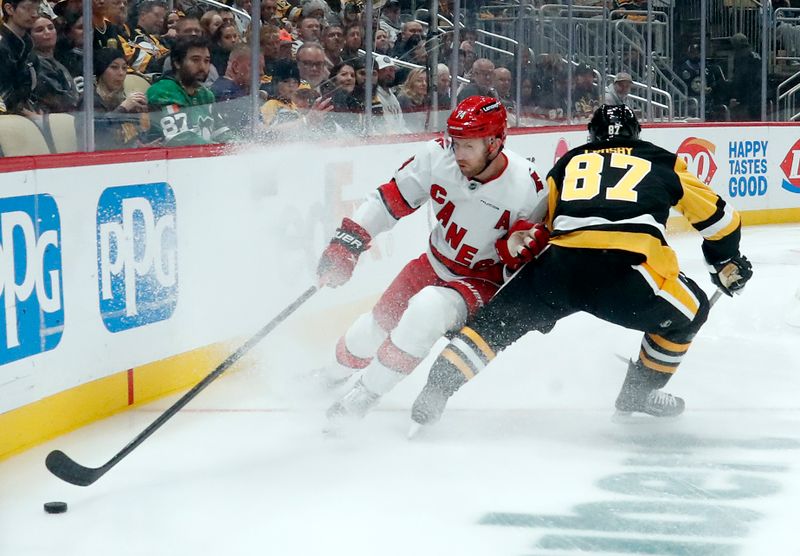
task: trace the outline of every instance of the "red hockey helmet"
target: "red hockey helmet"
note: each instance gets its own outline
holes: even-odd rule
[[[494,98],[482,96],[470,96],[459,103],[447,119],[447,133],[454,138],[472,138],[497,137],[504,141],[506,136],[507,112],[501,101]]]

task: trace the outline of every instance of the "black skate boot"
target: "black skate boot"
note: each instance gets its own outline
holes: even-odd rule
[[[329,421],[333,423],[338,423],[347,420],[355,420],[363,418],[369,410],[373,408],[378,402],[381,396],[370,391],[363,383],[362,379],[360,378],[353,386],[339,401],[335,403],[327,410],[326,415]]]
[[[664,373],[659,373],[646,368],[639,362],[630,361],[626,378],[615,404],[617,411],[614,417],[623,420],[635,412],[642,413],[661,418],[669,418],[676,417],[683,413],[685,406],[684,399],[659,390],[666,384],[671,375]]]

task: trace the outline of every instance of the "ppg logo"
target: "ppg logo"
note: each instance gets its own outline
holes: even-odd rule
[[[55,200],[50,195],[34,195],[0,199],[0,365],[54,349],[62,337],[64,318],[62,284],[62,266],[60,236],[60,217]]]
[[[104,191],[99,200],[97,215],[98,273],[101,315],[105,326],[111,332],[118,332],[171,318],[177,303],[178,286],[176,228],[176,204],[174,194],[170,186],[164,182],[108,188]]]

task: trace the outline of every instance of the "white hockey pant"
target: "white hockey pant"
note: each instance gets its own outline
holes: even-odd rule
[[[450,288],[428,285],[411,298],[408,307],[393,330],[380,346],[362,375],[362,381],[369,390],[378,394],[385,394],[415,369],[422,359],[427,356],[434,344],[448,331],[460,329],[466,321],[468,314],[467,304],[458,292]]]

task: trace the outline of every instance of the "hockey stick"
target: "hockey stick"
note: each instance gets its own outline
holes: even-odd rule
[[[721,296],[723,292],[719,287],[714,293],[709,300],[709,310],[711,309]],[[614,355],[619,359],[627,364],[630,361],[629,358],[623,356],[618,353]]]
[[[288,317],[318,291],[319,287],[315,285],[310,287],[280,313],[235,351],[209,374],[178,400],[104,465],[96,468],[86,467],[77,463],[62,451],[56,450],[49,453],[45,462],[47,469],[59,478],[69,483],[80,486],[86,486],[91,485],[118,463],[157,430],[212,382],[221,375],[237,361],[249,351],[278,325]]]

